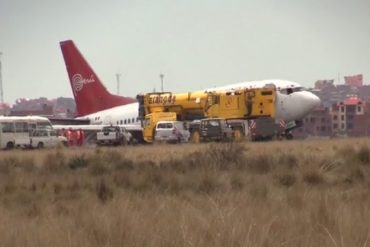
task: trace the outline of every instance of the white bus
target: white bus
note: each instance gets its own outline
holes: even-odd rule
[[[0,116],[0,149],[11,149],[17,147],[29,147],[31,143],[30,134],[33,131],[37,129],[53,129],[52,125],[48,118],[36,116],[12,117]]]

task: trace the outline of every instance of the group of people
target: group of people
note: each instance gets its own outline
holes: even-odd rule
[[[74,130],[71,128],[67,129],[62,129],[62,135],[66,137],[68,146],[82,146],[84,142],[85,135],[84,132],[81,128],[76,130]]]

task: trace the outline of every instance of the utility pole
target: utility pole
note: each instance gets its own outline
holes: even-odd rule
[[[2,52],[0,52],[0,99],[1,103],[4,103],[3,89],[2,76],[2,67],[1,60]]]
[[[122,75],[118,73],[116,74],[117,86],[117,95],[121,94],[120,93],[120,75]]]
[[[160,74],[161,84],[161,92],[164,92],[163,86],[164,74]]]

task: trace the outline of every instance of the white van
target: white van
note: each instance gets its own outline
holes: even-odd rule
[[[159,121],[156,125],[154,140],[156,142],[168,142],[177,143],[188,142],[190,138],[190,133],[185,127],[183,122],[177,121]]]
[[[30,143],[32,148],[41,148],[54,147],[60,145],[66,145],[67,141],[66,137],[62,136],[58,136],[56,131],[55,130],[45,129],[35,129],[37,130],[33,130],[30,134],[30,139],[31,139]]]

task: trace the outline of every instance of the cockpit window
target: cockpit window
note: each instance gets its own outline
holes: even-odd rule
[[[295,87],[294,89],[293,87],[293,92],[298,92],[306,90],[304,87]]]
[[[304,91],[305,89],[302,87],[290,87],[292,88],[288,88],[280,89],[280,93],[289,95],[290,94],[296,92]]]
[[[279,90],[281,94],[287,94],[287,89],[285,88],[283,89],[281,89]]]

